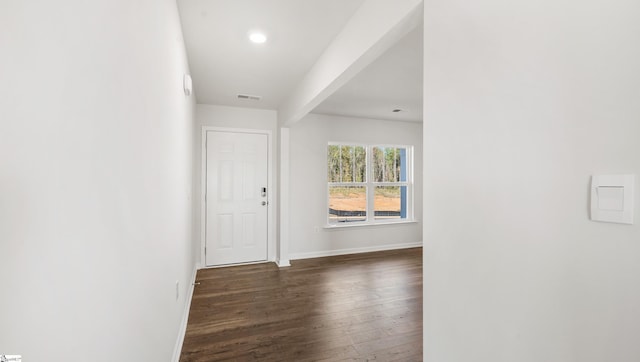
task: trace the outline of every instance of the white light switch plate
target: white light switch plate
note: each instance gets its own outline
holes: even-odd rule
[[[633,224],[634,214],[634,197],[635,175],[593,175],[591,185],[591,220],[616,223]]]

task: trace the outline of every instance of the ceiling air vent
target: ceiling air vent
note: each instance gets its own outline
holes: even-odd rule
[[[261,96],[252,95],[242,94],[238,94],[237,97],[238,99],[242,99],[247,100],[257,101],[261,100]]]

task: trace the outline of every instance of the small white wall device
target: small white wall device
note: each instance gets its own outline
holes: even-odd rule
[[[183,87],[185,95],[190,96],[192,93],[192,80],[189,74],[184,74],[183,81]]]
[[[635,175],[593,175],[591,182],[591,220],[614,223],[633,224],[634,218],[634,195]]]

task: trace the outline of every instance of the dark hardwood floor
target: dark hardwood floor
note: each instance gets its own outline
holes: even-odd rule
[[[370,361],[422,361],[422,248],[409,249],[292,261],[292,267],[280,268],[271,263],[200,270],[197,275],[197,283],[194,293],[180,361],[338,361],[347,360]]]

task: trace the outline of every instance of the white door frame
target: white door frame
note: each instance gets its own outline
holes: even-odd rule
[[[201,256],[200,265],[204,268],[218,267],[206,265],[206,256],[205,252],[206,242],[206,227],[207,221],[206,217],[207,157],[207,131],[235,133],[260,134],[267,135],[268,152],[267,163],[267,173],[268,177],[267,186],[268,190],[267,195],[267,257],[267,261],[275,261],[275,233],[276,227],[275,222],[274,201],[277,199],[273,181],[273,144],[272,131],[268,130],[232,128],[209,126],[202,126],[201,157],[201,208],[200,212],[201,240]]]

